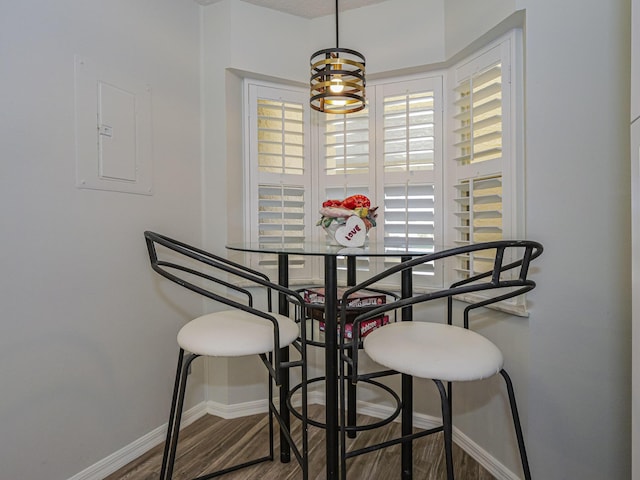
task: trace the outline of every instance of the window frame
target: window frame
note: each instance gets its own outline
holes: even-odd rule
[[[459,167],[447,168],[445,182],[449,187],[446,200],[447,245],[456,245],[456,187],[462,179],[476,179],[497,174],[501,174],[502,190],[502,238],[507,239],[525,238],[525,183],[524,116],[523,58],[522,29],[516,28],[485,45],[452,66],[449,71],[447,91],[450,95],[447,105],[448,158],[453,159],[458,155],[455,146],[455,88],[465,75],[475,68],[480,71],[498,57],[502,63],[502,152],[497,169],[494,161],[484,162]],[[524,295],[496,304],[490,307],[520,316],[528,316],[526,299]],[[454,269],[448,269],[445,273],[445,283],[451,283],[457,280]],[[483,297],[477,293],[461,300],[475,301]]]
[[[384,243],[384,219],[385,177],[394,178],[394,184],[406,181],[410,178],[423,177],[418,183],[437,184],[436,203],[443,206],[444,192],[442,186],[442,167],[444,160],[444,141],[443,136],[444,124],[444,70],[438,70],[420,74],[402,75],[370,82],[367,86],[367,108],[369,123],[369,168],[367,173],[354,175],[325,175],[323,171],[325,166],[324,145],[323,139],[325,135],[324,126],[327,119],[326,114],[315,112],[311,114],[314,163],[318,175],[317,190],[319,203],[328,198],[323,192],[332,189],[354,189],[354,182],[362,184],[365,178],[370,185],[357,192],[367,194],[378,208],[377,227],[369,232],[369,242]],[[407,93],[417,93],[429,90],[434,95],[434,170],[425,170],[408,173],[385,173],[384,168],[384,99]],[[361,278],[375,274],[389,267],[390,263],[396,263],[400,261],[399,257],[371,257],[359,259],[357,269]],[[413,285],[425,287],[442,285],[442,270],[437,270],[429,279],[416,273]],[[436,229],[434,246],[442,244],[444,235],[444,214],[438,210],[435,215]],[[339,280],[345,280],[344,265],[339,261]],[[318,228],[316,239],[321,242],[325,237],[323,230]],[[347,117],[354,114],[347,114],[339,117]]]
[[[259,192],[261,186],[303,187],[307,193],[306,197],[311,204],[311,209],[315,204],[315,191],[312,179],[313,164],[310,152],[310,109],[308,103],[308,91],[299,87],[246,78],[243,83],[245,100],[243,104],[244,154],[245,196],[246,202],[243,207],[245,231],[245,241],[256,243],[260,241],[259,220],[259,211],[260,207]],[[303,108],[304,161],[303,175],[281,174],[259,171],[258,103],[260,99],[265,99],[284,102],[300,103]],[[318,276],[318,265],[308,257],[299,256],[290,258],[290,266],[294,267],[289,275],[292,282],[305,282]],[[277,262],[273,255],[264,255],[250,255],[249,260],[251,267],[258,269],[263,268],[268,274],[277,270]],[[314,238],[313,223],[304,221],[304,238]],[[305,198],[305,219],[310,218],[310,208]]]
[[[443,244],[444,234],[446,226],[444,219],[444,209],[438,209],[438,204],[444,205],[444,185],[443,176],[445,157],[444,141],[445,123],[444,111],[446,99],[444,89],[446,70],[439,70],[429,73],[407,76],[402,76],[378,82],[377,86],[376,106],[381,121],[377,122],[375,134],[377,163],[376,161],[376,177],[379,179],[376,184],[376,198],[385,199],[385,188],[390,185],[400,186],[405,181],[407,186],[434,185],[434,210],[433,219],[435,223],[433,244],[434,248]],[[434,104],[434,147],[434,161],[432,170],[421,170],[404,173],[392,172],[385,173],[384,156],[384,99],[401,94],[402,90],[411,92],[425,91],[425,89],[433,92]],[[417,289],[442,286],[443,281],[443,268],[433,270],[433,274],[426,277],[415,271],[413,286]],[[377,271],[381,271],[400,261],[398,257],[387,259],[378,259]],[[376,241],[384,244],[384,228],[380,228],[376,233]],[[384,227],[384,212],[381,212],[380,222]],[[421,178],[415,182],[415,177]]]
[[[428,79],[440,81],[440,107],[435,109],[440,117],[436,124],[435,140],[441,161],[436,161],[433,176],[441,187],[436,199],[442,208],[436,208],[436,218],[442,228],[436,228],[435,246],[456,246],[455,232],[454,187],[460,178],[460,171],[449,164],[455,156],[454,89],[461,72],[488,52],[498,49],[503,60],[503,90],[508,91],[509,103],[502,106],[502,153],[499,172],[502,177],[502,213],[503,239],[524,238],[525,213],[524,150],[523,108],[524,104],[522,30],[515,28],[458,61],[439,69],[419,74],[394,76],[370,81],[367,86],[369,116],[369,155],[376,158],[365,177],[373,187],[368,189],[372,199],[379,207],[384,196],[384,174],[382,156],[383,149],[382,120],[375,122],[374,118],[382,119],[384,90],[403,83]],[[339,187],[340,181],[336,176],[328,181],[323,173],[322,132],[319,119],[323,114],[311,112],[306,101],[306,108],[309,114],[307,142],[309,163],[306,172],[311,180],[306,207],[306,225],[309,240],[318,242],[325,238],[324,230],[316,225],[319,207],[326,198],[323,193],[329,186]],[[313,283],[321,281],[321,264],[309,256],[309,261],[303,275],[290,277],[293,283]],[[415,284],[417,292],[454,281],[451,268],[437,273],[432,284]],[[385,266],[382,259],[369,258],[369,262],[359,262],[359,276],[372,275]],[[255,230],[251,214],[256,198],[255,192],[251,191],[245,196],[246,235]],[[245,78],[245,85],[258,85],[301,92],[308,97],[308,89]],[[254,175],[251,157],[250,133],[245,122],[245,172],[251,179]],[[370,234],[370,241],[380,242],[384,240],[383,224],[384,212],[379,212],[378,225]],[[526,302],[523,298],[518,304],[496,306],[517,315],[526,316]],[[487,168],[481,164],[473,165],[477,175]],[[370,265],[368,273],[362,270],[364,264]],[[243,102],[246,109],[251,110],[250,102]],[[339,279],[344,281],[344,272],[340,272]],[[494,169],[486,173],[496,173]]]

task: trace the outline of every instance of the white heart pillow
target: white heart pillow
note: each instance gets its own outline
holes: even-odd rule
[[[335,233],[335,240],[341,245],[348,247],[359,247],[364,245],[367,234],[366,226],[363,220],[359,217],[355,215],[348,218],[344,226],[338,228]]]

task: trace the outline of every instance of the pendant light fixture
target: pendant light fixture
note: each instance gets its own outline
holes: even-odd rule
[[[356,112],[365,108],[365,59],[363,55],[354,50],[339,48],[339,18],[338,0],[336,0],[336,47],[319,51],[311,55],[310,104],[313,109],[324,113],[343,114]]]

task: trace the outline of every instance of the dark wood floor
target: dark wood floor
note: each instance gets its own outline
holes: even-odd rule
[[[174,480],[184,480],[203,475],[215,469],[266,454],[268,450],[268,427],[266,415],[257,415],[231,420],[224,420],[207,414],[182,431],[174,474]],[[348,461],[348,480],[400,479],[400,445],[353,458]],[[414,445],[414,479],[419,480],[439,480],[446,479],[441,432],[416,441]],[[105,479],[106,480],[158,480],[163,448],[161,444]],[[260,479],[265,480],[292,480],[301,478],[299,468],[293,456],[290,464],[283,464],[278,461],[264,463],[221,477],[230,480]],[[454,445],[454,466],[457,480],[496,480],[489,473],[463,451]],[[310,464],[310,480],[323,480],[325,476],[324,448],[324,430],[314,427],[309,428]],[[399,436],[399,424],[393,424],[379,429],[360,433],[348,448],[352,448]],[[310,407],[311,414],[319,419],[323,412],[323,407],[315,405]],[[360,416],[357,423],[362,424],[376,420],[369,417]]]

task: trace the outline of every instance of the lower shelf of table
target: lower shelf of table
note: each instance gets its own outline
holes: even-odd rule
[[[344,430],[348,433],[352,433],[379,428],[392,422],[398,417],[402,409],[402,401],[396,392],[390,387],[382,383],[372,379],[366,379],[358,382],[379,389],[385,392],[392,400],[395,405],[394,411],[388,416],[377,422],[364,425],[350,425],[347,419],[348,418],[346,409],[339,408],[340,415],[339,422],[339,426],[345,425]],[[290,388],[287,398],[287,405],[291,413],[299,419],[303,419],[303,414],[300,407],[293,405],[292,399],[297,392],[302,389],[302,382]],[[357,388],[350,389],[348,381],[344,380],[344,386],[343,395],[345,396],[344,405],[348,405],[347,398],[350,395],[357,395]],[[326,423],[311,419],[307,419],[308,423],[313,426],[326,429]],[[322,376],[307,380],[307,386],[315,383],[326,382],[326,377]],[[302,398],[302,403],[306,400]]]

